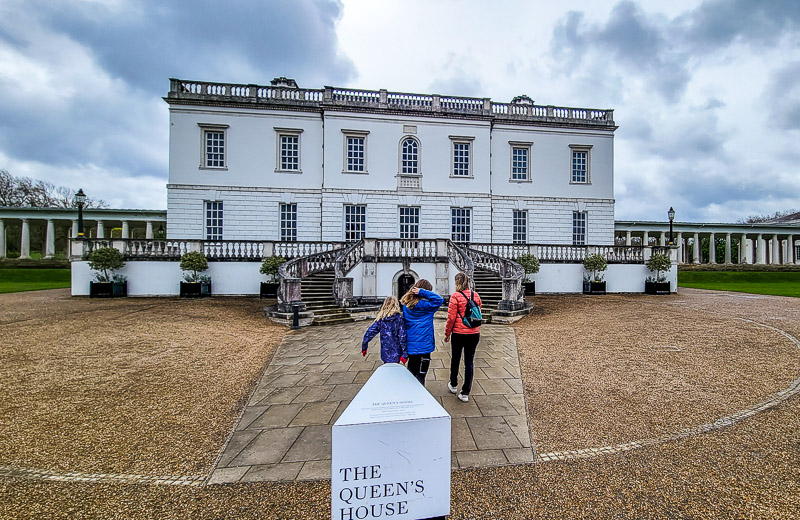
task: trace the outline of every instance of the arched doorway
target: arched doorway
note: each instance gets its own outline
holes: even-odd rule
[[[397,294],[396,296],[398,300],[412,287],[415,282],[415,278],[410,274],[405,273],[398,277],[396,286],[397,288]]]

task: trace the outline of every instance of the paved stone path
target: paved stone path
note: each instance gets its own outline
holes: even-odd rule
[[[310,327],[286,335],[243,412],[210,477],[209,483],[275,480],[310,480],[330,478],[331,427],[375,369],[381,365],[379,339],[372,340],[367,358],[362,357],[360,349],[361,340],[369,322],[363,321],[334,327]],[[452,416],[452,468],[500,465],[535,461],[535,452],[532,446],[514,332],[510,326],[484,325],[475,359],[475,377],[469,403],[463,403],[447,390],[450,362],[449,345],[443,342],[444,320],[436,320],[437,345],[425,386]]]

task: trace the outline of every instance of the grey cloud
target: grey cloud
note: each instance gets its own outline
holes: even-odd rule
[[[796,61],[775,72],[769,82],[762,97],[762,103],[768,107],[771,117],[770,121],[782,130],[800,130],[800,61]]]
[[[708,52],[739,40],[757,45],[773,45],[786,30],[796,30],[800,24],[800,3],[795,0],[768,0],[764,1],[742,0],[715,0],[705,2],[694,10],[680,17],[676,21],[682,28],[685,38],[694,44],[699,52],[704,46]]]
[[[58,65],[75,58],[76,69],[99,77],[57,78],[63,84],[58,99],[42,99],[32,94],[26,96],[24,86],[11,84],[0,70],[0,90],[12,95],[0,95],[0,151],[16,161],[34,161],[57,167],[92,165],[108,170],[119,170],[126,174],[167,176],[167,106],[158,107],[169,88],[168,77],[227,82],[264,83],[277,76],[295,77],[300,85],[317,89],[325,84],[346,83],[355,72],[352,63],[338,54],[335,24],[342,10],[338,0],[308,0],[263,2],[255,0],[228,2],[201,0],[164,2],[153,0],[123,4],[121,10],[96,3],[72,1],[54,2],[35,0],[8,3],[0,7],[0,46],[18,53],[50,73],[54,67],[53,56],[58,56]],[[90,68],[78,55],[86,50],[101,70]],[[65,41],[77,42],[75,48],[62,49]]]

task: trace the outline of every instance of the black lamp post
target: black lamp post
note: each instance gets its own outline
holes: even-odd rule
[[[675,216],[675,212],[673,208],[671,206],[668,211],[668,215],[670,227],[669,236],[669,245],[673,245],[673,221]]]
[[[87,198],[82,189],[79,189],[75,195],[73,200],[74,204],[78,207],[78,238],[84,238],[83,217],[82,211],[85,204]]]

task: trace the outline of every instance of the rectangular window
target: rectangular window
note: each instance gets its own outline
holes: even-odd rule
[[[342,130],[344,137],[344,159],[343,172],[348,173],[367,173],[367,165],[366,152],[368,131],[356,130]]]
[[[401,239],[419,239],[419,207],[399,207],[399,222],[400,232],[399,234]]]
[[[204,163],[206,168],[225,168],[225,134],[224,130],[204,130],[205,152],[205,161]]]
[[[592,145],[569,145],[571,152],[571,173],[570,182],[580,184],[588,184],[591,180],[590,176],[591,170],[590,154]]]
[[[512,218],[512,242],[515,244],[523,244],[527,243],[527,226],[528,212],[525,210],[514,210]]]
[[[587,223],[587,216],[586,212],[575,211],[573,214],[573,245],[586,245]]]
[[[455,242],[466,243],[471,241],[471,208],[451,208],[451,239]]]
[[[297,203],[282,203],[280,206],[280,231],[281,241],[297,241]]]
[[[344,237],[345,241],[356,241],[364,238],[366,225],[366,205],[344,205]]]
[[[470,176],[470,157],[471,143],[467,142],[453,142],[453,176]]]
[[[280,169],[287,171],[295,171],[299,170],[299,135],[280,135]]]
[[[212,241],[221,240],[223,239],[223,201],[207,201],[205,204],[205,218],[206,240]]]
[[[530,144],[524,145],[520,144],[518,145],[512,145],[511,162],[511,180],[516,181],[526,181],[530,179],[529,174],[529,168]]]

